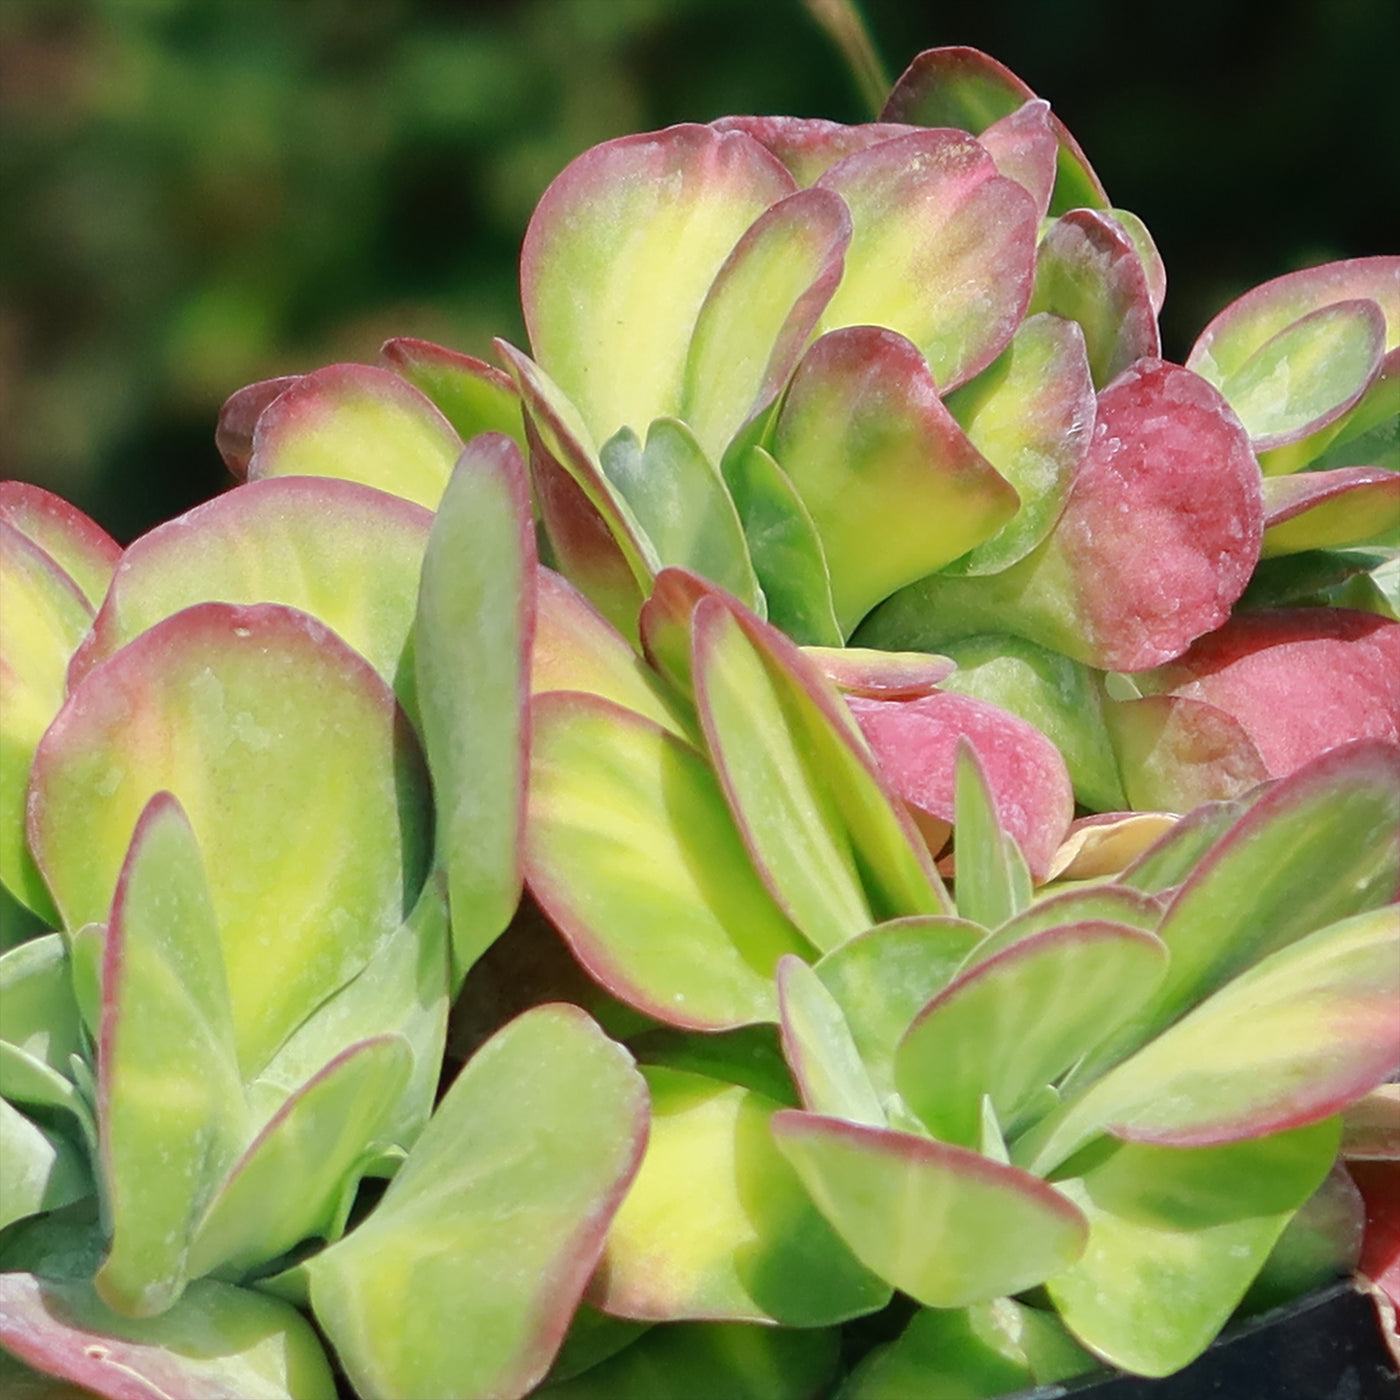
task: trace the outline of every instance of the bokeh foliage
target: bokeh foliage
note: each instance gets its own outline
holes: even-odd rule
[[[388,334],[419,335],[484,355],[494,333],[521,340],[514,268],[525,219],[546,182],[579,150],[619,133],[731,112],[783,111],[857,121],[868,114],[838,53],[795,0],[228,0],[7,0],[0,15],[0,473],[37,481],[69,497],[124,539],[227,484],[211,440],[217,404],[242,383],[336,359],[371,360]],[[1296,266],[1395,247],[1400,136],[1388,69],[1400,44],[1400,13],[1386,0],[1292,0],[1261,18],[1244,0],[1186,0],[1133,21],[1106,0],[943,0],[867,0],[869,24],[892,74],[921,47],[962,42],[988,49],[1050,100],[1089,153],[1116,201],[1146,218],[1174,275],[1163,319],[1167,355],[1179,358],[1207,317],[1246,287]]]

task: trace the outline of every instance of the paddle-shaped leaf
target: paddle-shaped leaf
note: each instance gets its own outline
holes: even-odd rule
[[[896,919],[875,926],[819,960],[815,970],[840,1007],[864,1067],[883,1105],[895,1098],[894,1057],[897,1045],[917,1012],[950,982],[962,962],[986,936],[985,930],[962,919],[937,916]]]
[[[18,480],[0,481],[0,521],[18,531],[45,552],[76,584],[93,608],[99,608],[122,552],[120,547],[101,527],[62,498],[38,486]]]
[[[750,116],[722,116],[709,124],[718,131],[741,131],[751,136],[781,161],[800,186],[806,188],[815,184],[826,170],[846,156],[897,136],[905,135],[916,129],[909,125],[884,122],[865,122],[855,125],[848,125],[827,119],[778,115]]]
[[[61,1377],[109,1400],[150,1400],[156,1396],[179,1396],[183,1400],[223,1400],[234,1394],[241,1400],[335,1400],[337,1392],[331,1370],[311,1325],[291,1306],[269,1295],[210,1280],[195,1280],[176,1304],[156,1318],[126,1318],[103,1305],[88,1281],[56,1281],[19,1271],[0,1273],[0,1344],[39,1372]]]
[[[993,158],[999,172],[1021,185],[1034,199],[1038,217],[1043,220],[1047,215],[1056,177],[1058,147],[1053,116],[1048,102],[1034,97],[978,132],[978,140]]]
[[[433,401],[465,443],[482,432],[497,432],[511,437],[523,450],[524,440],[520,400],[508,375],[481,360],[420,339],[399,336],[386,341],[379,350],[382,363]]]
[[[887,1126],[887,1120],[838,1002],[811,967],[789,954],[779,962],[778,977],[784,1052],[801,1093],[803,1106],[814,1112],[879,1127]]]
[[[1355,543],[1400,527],[1400,472],[1383,466],[1339,468],[1264,479],[1265,531],[1260,554],[1265,557]]]
[[[978,373],[1004,349],[1026,309],[1032,284],[1037,217],[1035,201],[1021,185],[999,174],[988,152],[965,133],[946,129],[913,132],[856,152],[828,169],[816,186],[839,194],[851,212],[853,230],[841,282],[820,320],[823,331],[852,326],[886,327],[911,341],[926,359],[934,381],[945,393]]]
[[[1145,268],[1134,242],[1110,214],[1090,209],[1076,209],[1058,219],[1038,245],[1035,284],[1028,310],[1032,313],[1052,313],[1080,324],[1095,387],[1102,387],[1140,358],[1160,355],[1161,344]]]
[[[395,1102],[406,1086],[414,1060],[407,1041],[391,1034],[359,1042],[333,1059],[280,1107],[219,1184],[192,1231],[188,1268],[197,1276],[222,1270],[243,1274],[281,1255],[305,1238],[339,1235],[363,1166],[383,1146]]]
[[[1094,387],[1082,329],[1075,321],[1039,313],[1022,321],[1006,350],[982,374],[947,397],[946,404],[972,444],[1017,492],[1021,504],[1015,515],[996,534],[947,566],[949,572],[960,574],[994,574],[1025,556],[1049,533],[1058,518],[1090,442],[1096,413]]]
[[[714,775],[696,750],[650,721],[598,697],[561,692],[538,696],[534,702],[529,809],[525,848],[526,875],[531,891],[591,974],[620,998],[673,1025],[713,1030],[778,1017],[773,972],[782,953],[811,956],[812,948],[774,902],[754,872]]]
[[[72,1105],[74,1100],[69,1061],[81,1048],[79,1013],[70,978],[69,962],[62,936],[55,933],[31,939],[0,955],[0,1095],[15,1102]]]
[[[862,325],[828,333],[809,350],[797,368],[774,431],[771,451],[803,499],[821,539],[838,620],[847,635],[869,609],[898,588],[936,570],[989,537],[1016,514],[1018,494],[978,452],[943,405],[922,354],[915,345],[894,331]]]
[[[405,655],[431,516],[429,511],[400,497],[350,481],[300,476],[248,482],[139,537],[126,551],[90,633],[76,653],[69,671],[70,686],[137,635],[184,608],[208,601],[242,604],[281,603],[316,617],[365,658],[410,707],[414,696],[411,654]]]
[[[52,926],[57,923],[53,903],[25,840],[25,805],[33,756],[43,734],[64,701],[66,667],[92,621],[92,607],[73,579],[38,545],[0,518],[0,591],[5,598],[0,644],[0,879],[14,898]]]
[[[515,445],[505,436],[483,433],[463,450],[435,517],[424,558],[415,625],[416,674],[436,806],[437,856],[447,873],[452,920],[454,986],[508,922],[520,898],[526,747],[525,723],[534,618],[535,542],[523,463]]]
[[[58,1209],[92,1194],[93,1184],[87,1161],[77,1146],[60,1133],[36,1123],[7,1100],[0,1098],[0,1157],[4,1170],[4,1189],[0,1196],[0,1229],[26,1217]]]
[[[945,912],[946,898],[927,854],[903,816],[831,688],[802,653],[772,628],[717,594],[701,600],[694,611],[693,660],[697,706],[719,778],[754,862],[774,895],[812,942],[827,951],[886,916]]]
[[[644,447],[630,428],[622,428],[599,452],[603,473],[629,507],[653,548],[658,565],[688,568],[734,593],[750,607],[761,607],[761,596],[736,508],[718,472],[688,426],[678,419],[660,419],[649,426]]]
[[[436,506],[461,448],[461,440],[445,418],[422,393],[391,372],[362,364],[332,365],[295,379],[262,410],[253,429],[247,479],[292,475],[338,477],[376,487],[432,509]]]
[[[629,1056],[574,1006],[539,1006],[513,1021],[480,1049],[455,1082],[375,1210],[351,1233],[307,1262],[312,1306],[358,1391],[403,1400],[430,1395],[523,1396],[545,1375],[601,1249],[605,1232],[637,1168],[646,1134],[646,1089]]]
[[[744,132],[681,124],[659,132],[624,137],[595,146],[572,162],[545,191],[529,223],[521,254],[521,301],[534,355],[578,408],[596,443],[603,442],[625,425],[636,429],[680,410],[691,338],[703,302],[741,236],[766,209],[796,190],[793,180],[773,156]]]
[[[922,126],[959,128],[979,135],[1036,97],[1030,88],[1006,67],[979,50],[967,47],[944,47],[924,51],[916,57],[895,84],[880,115],[883,122],[912,122]],[[1107,196],[1079,146],[1057,117],[1050,115],[1050,123],[1059,143],[1055,185],[1049,212],[1055,215],[1079,207],[1101,208],[1109,205]]]
[[[644,1069],[652,1100],[652,1127],[643,1163],[612,1225],[590,1300],[611,1314],[645,1320],[710,1319],[765,1321],[806,1327],[830,1324],[880,1308],[889,1300],[890,1289],[860,1264],[815,1208],[784,1156],[776,1150],[768,1126],[782,1106],[757,1092],[700,1075],[658,1067]]]
[[[850,214],[840,197],[826,190],[804,190],[779,201],[759,217],[741,237],[705,296],[688,350],[679,416],[692,428],[701,447],[712,461],[718,461],[742,424],[779,394],[841,276],[844,252],[851,236]]]
[[[895,1079],[901,1095],[938,1139],[976,1146],[983,1095],[987,1095],[1009,1137],[1024,1125],[1021,1117],[1037,1096],[1145,1002],[1165,972],[1166,950],[1152,934],[1115,923],[1085,921],[1030,934],[962,973],[918,1014],[895,1052]]]
[[[911,699],[931,693],[952,675],[957,666],[948,658],[921,652],[890,653],[861,648],[833,648],[805,646],[804,653],[816,662],[821,671],[843,694],[890,700]]]
[[[355,975],[400,922],[418,895],[427,862],[428,800],[421,756],[391,692],[370,666],[311,617],[281,606],[208,603],[186,609],[151,628],[94,670],[73,690],[36,754],[29,839],[69,930],[105,921],[136,819],[154,792],[171,791],[183,806],[205,859],[227,972],[242,1070],[251,1078],[313,1007]]]
[[[166,792],[154,796],[139,818],[117,887],[105,947],[98,1055],[98,1126],[105,1201],[111,1224],[111,1246],[94,1282],[105,1303],[130,1316],[150,1317],[176,1302],[190,1274],[189,1246],[195,1220],[245,1140],[249,1125],[237,1057],[236,1034],[217,922],[198,843],[179,804]]]
[[[958,1307],[1027,1289],[1069,1266],[1081,1252],[1088,1231],[1082,1213],[1042,1181],[966,1149],[901,1133],[786,1109],[772,1116],[772,1131],[779,1148],[791,1162],[817,1205],[862,1261],[896,1287],[931,1307]]]
[[[1118,884],[1092,884],[1076,888],[1071,888],[1038,900],[989,934],[970,952],[958,970],[961,975],[1025,938],[1079,923],[1113,924],[1154,934],[1162,919],[1163,909],[1161,902],[1132,888]]]
[[[1210,997],[1035,1128],[1015,1151],[1036,1172],[1048,1172],[1101,1129],[1131,1141],[1199,1147],[1234,1142],[1309,1123],[1336,1113],[1400,1069],[1400,909],[1393,905],[1337,922],[1269,956]]]
[[[1093,1150],[1075,1176],[1056,1182],[1056,1188],[1079,1207],[1089,1222],[1089,1240],[1080,1260],[1046,1283],[1051,1299],[1074,1335],[1113,1365],[1142,1375],[1161,1376],[1180,1369],[1207,1347],[1234,1310],[1291,1216],[1325,1177],[1336,1152],[1338,1128],[1335,1120],[1220,1147],[1187,1148],[1121,1144]]]

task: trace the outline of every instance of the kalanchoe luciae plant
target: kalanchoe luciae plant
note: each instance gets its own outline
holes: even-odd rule
[[[0,1235],[0,1344],[22,1364],[106,1394],[327,1396],[335,1384],[308,1313],[361,1397],[708,1394],[876,1399],[940,1385],[989,1396],[1108,1365],[1155,1376],[1184,1365],[1231,1316],[1350,1266],[1358,1196],[1336,1163],[1345,1109],[1353,1154],[1399,1060],[1396,473],[1377,457],[1395,435],[1400,260],[1378,257],[1292,275],[1245,296],[1209,326],[1184,367],[1158,358],[1163,269],[1141,221],[1114,209],[1072,138],[1014,75],[972,50],[934,50],[915,61],[873,125],[741,117],[613,141],[582,156],[549,189],[526,236],[521,284],[532,355],[500,345],[505,371],[422,341],[390,341],[381,367],[343,365],[248,387],[227,402],[217,440],[240,486],[122,550],[61,501],[13,483],[0,488],[5,600],[0,880],[52,932],[0,958],[5,1230]]]

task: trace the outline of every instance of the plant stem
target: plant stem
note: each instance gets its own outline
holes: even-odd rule
[[[865,22],[854,0],[804,0],[804,4],[814,19],[829,35],[841,51],[869,108],[872,117],[878,116],[890,88],[890,79],[876,50]]]

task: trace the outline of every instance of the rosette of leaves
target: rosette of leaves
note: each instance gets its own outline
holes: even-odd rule
[[[519,897],[525,690],[534,606],[533,541],[522,459],[507,438],[483,436],[464,449],[426,400],[409,391],[441,447],[437,513],[361,484],[302,475],[250,482],[119,550],[90,522],[47,493],[8,482],[0,491],[6,792],[3,876],[9,899],[54,931],[23,940],[0,957],[4,1233],[0,1235],[0,1340],[9,1358],[102,1395],[331,1397],[336,1387],[308,1308],[361,1396],[524,1394],[550,1365],[646,1136],[646,1090],[629,1057],[574,1006],[537,1006],[492,1037],[437,1104],[449,1005],[474,959],[507,923]]]
[[[899,1338],[869,1353],[837,1392],[866,1400],[923,1392],[991,1396],[1107,1366],[1149,1376],[1178,1370],[1207,1346],[1258,1280],[1289,1276],[1285,1231],[1337,1163],[1342,1113],[1400,1066],[1400,754],[1385,741],[1346,744],[1234,802],[1207,804],[1104,874],[1034,889],[1022,848],[997,817],[1009,789],[996,746],[975,735],[956,756],[952,895],[837,690],[935,694],[928,658],[803,652],[735,599],[691,575],[664,570],[639,617],[645,662],[568,586],[545,575],[536,648],[526,878],[532,897],[601,989],[655,1025],[626,1031],[653,1093],[653,1127],[639,1173],[610,1230],[580,1334],[612,1354],[589,1369],[555,1372],[560,1397],[681,1393],[706,1325],[803,1327],[836,1373],[833,1329],[884,1310],[895,1291],[918,1305]],[[772,1393],[803,1395],[811,1377],[788,1362]],[[1345,1251],[1327,1255],[1321,1273],[1347,1268]],[[1294,1271],[1295,1292],[1319,1275]]]

